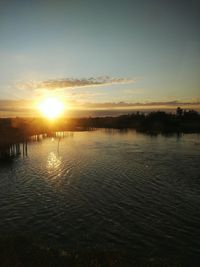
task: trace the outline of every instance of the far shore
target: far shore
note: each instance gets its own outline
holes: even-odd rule
[[[25,142],[33,135],[45,134],[50,135],[55,132],[60,131],[84,131],[102,128],[126,130],[124,129],[133,129],[139,132],[153,135],[162,134],[168,134],[175,133],[179,134],[184,133],[200,133],[200,113],[194,110],[184,110],[178,107],[175,113],[169,113],[161,111],[147,113],[137,112],[119,116],[93,117],[71,118],[61,118],[54,120],[50,120],[43,118],[0,118],[0,150],[4,150],[10,148],[10,146]]]

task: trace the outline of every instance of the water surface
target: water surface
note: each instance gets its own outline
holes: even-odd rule
[[[172,136],[167,137],[163,136],[152,137],[131,131],[121,132],[114,130],[100,130],[96,131],[66,133],[66,138],[46,138],[42,140],[30,142],[28,146],[28,157],[21,156],[10,163],[0,165],[0,234],[13,232],[39,235],[52,245],[58,247],[70,247],[101,248],[109,250],[118,249],[133,251],[140,253],[174,253],[178,255],[199,256],[200,250],[200,136],[193,134],[183,135],[182,137]]]

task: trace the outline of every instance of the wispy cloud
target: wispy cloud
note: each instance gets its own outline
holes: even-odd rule
[[[128,108],[129,109],[134,108],[132,109],[139,108],[143,108],[145,109],[147,107],[154,107],[155,109],[161,107],[175,108],[179,106],[187,108],[194,107],[194,108],[199,107],[200,103],[200,102],[181,102],[174,100],[176,101],[158,102],[151,102],[139,103],[141,102],[136,103],[118,102],[114,102],[96,103],[84,103],[83,105],[88,108],[95,109],[108,109],[113,108],[120,109],[118,108],[124,109]]]
[[[195,109],[200,111],[200,101],[192,102],[183,102],[175,101],[157,102],[135,103],[119,102],[113,103],[115,102],[97,103],[88,103],[77,101],[72,99],[68,103],[72,110],[76,110],[79,112],[79,116],[83,116],[82,111],[85,110],[90,110],[91,112],[90,114],[91,116],[95,114],[93,111],[98,110],[106,111],[107,110],[115,110],[117,111],[128,110],[127,112],[139,110],[175,110],[179,106],[186,109]],[[11,100],[0,100],[0,116],[7,117],[12,116],[10,117],[23,116],[37,116],[38,112],[35,107],[32,101],[28,100],[17,100],[19,101]]]
[[[20,83],[18,84],[18,88],[23,89],[39,89],[52,90],[65,89],[74,88],[89,87],[104,86],[108,85],[121,84],[134,83],[135,81],[136,80],[125,78],[112,78],[108,76],[102,76],[100,77],[94,78],[94,77],[79,79],[75,78],[71,78],[57,79],[41,81],[39,82],[33,81],[25,83]]]
[[[31,101],[23,100],[0,100],[0,117],[9,117],[24,116],[28,116],[34,113],[35,111],[33,105]]]

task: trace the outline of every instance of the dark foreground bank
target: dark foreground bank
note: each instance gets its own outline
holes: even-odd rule
[[[47,243],[43,242],[40,238],[35,238],[28,236],[0,236],[0,267],[63,267],[65,266],[72,267],[131,267],[135,266],[148,267],[160,266],[165,267],[190,267],[188,266],[199,267],[200,262],[200,258],[188,258],[184,257],[184,252],[182,256],[171,254],[167,256],[160,255],[156,255],[145,250],[143,254],[138,254],[134,251],[125,251],[121,250],[109,251],[90,249],[63,249],[61,250],[49,247]]]

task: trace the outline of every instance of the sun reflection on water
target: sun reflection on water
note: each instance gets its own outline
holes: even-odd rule
[[[61,158],[56,156],[57,155],[53,152],[50,152],[47,159],[47,168],[49,171],[53,171],[58,170],[61,164]]]
[[[62,162],[62,158],[57,155],[53,152],[50,152],[47,158],[47,163],[46,168],[49,175],[48,178],[48,183],[55,186],[59,186],[62,181],[62,177],[61,176],[62,170],[61,166]]]

